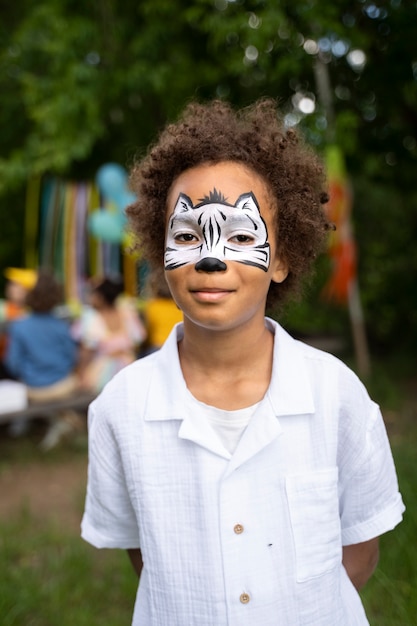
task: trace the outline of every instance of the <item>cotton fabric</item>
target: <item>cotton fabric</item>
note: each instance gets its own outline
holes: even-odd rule
[[[227,451],[208,422],[196,412],[181,372],[176,342],[182,335],[182,324],[176,327],[161,350],[119,372],[89,409],[90,456],[86,507],[82,523],[82,537],[99,548],[141,548],[144,564],[133,617],[133,626],[348,626],[368,624],[358,595],[341,564],[342,546],[369,540],[393,528],[401,519],[404,508],[399,491],[394,467],[381,413],[353,372],[334,357],[292,339],[276,322],[265,320],[275,337],[273,368],[270,387],[254,413],[233,455]]]
[[[225,410],[209,405],[197,400],[189,393],[189,400],[194,406],[201,418],[209,423],[223,446],[229,453],[233,454],[247,426],[259,403],[257,403],[251,406],[236,410]]]

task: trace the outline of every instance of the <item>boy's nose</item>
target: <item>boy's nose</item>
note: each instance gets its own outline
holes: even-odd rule
[[[213,257],[205,257],[195,264],[195,271],[210,272],[225,271],[227,270],[227,266],[224,262],[217,258]]]

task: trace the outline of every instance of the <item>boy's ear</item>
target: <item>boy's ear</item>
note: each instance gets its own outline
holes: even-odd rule
[[[276,283],[282,283],[287,277],[289,272],[287,263],[279,257],[276,257],[273,263],[273,271],[272,275],[271,280]]]

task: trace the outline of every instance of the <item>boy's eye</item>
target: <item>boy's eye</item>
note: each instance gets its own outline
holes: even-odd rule
[[[176,242],[183,243],[187,243],[191,242],[198,241],[197,237],[194,234],[190,233],[177,233],[174,238]]]
[[[238,234],[231,237],[231,241],[242,244],[251,244],[254,242],[254,238],[252,236],[245,234]]]

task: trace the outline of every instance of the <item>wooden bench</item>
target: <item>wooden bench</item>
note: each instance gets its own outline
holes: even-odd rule
[[[83,393],[74,394],[59,400],[43,402],[36,402],[29,403],[27,407],[21,410],[2,413],[0,411],[0,423],[10,422],[15,419],[24,418],[47,417],[51,418],[55,417],[58,411],[68,409],[72,409],[78,411],[87,411],[88,406],[97,396],[90,393],[82,392]]]

